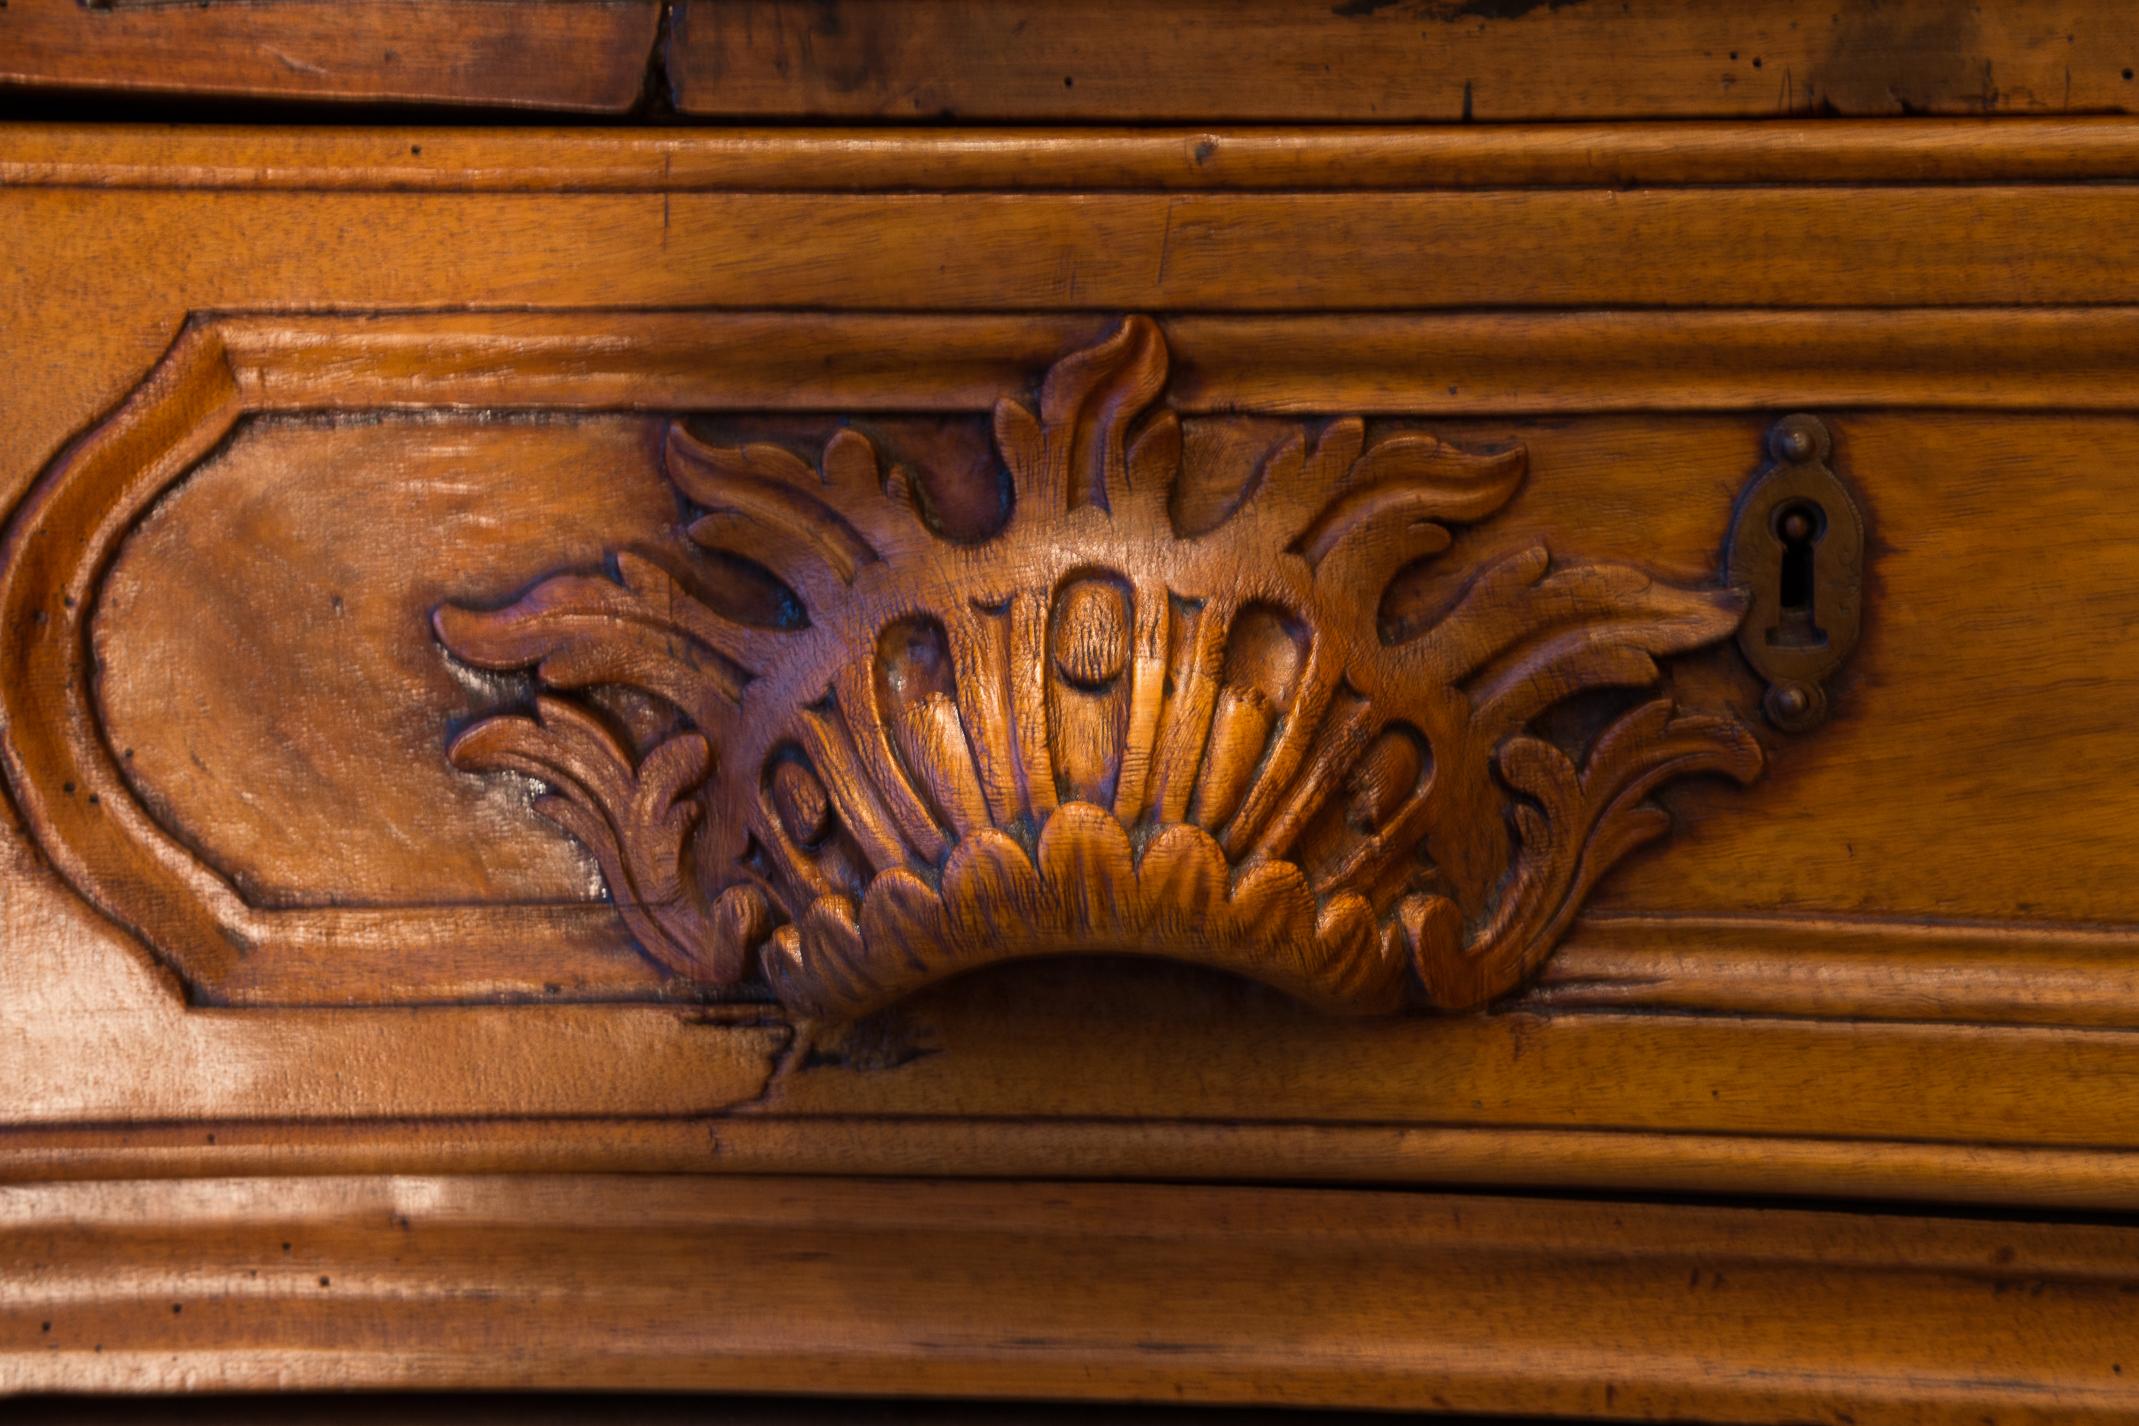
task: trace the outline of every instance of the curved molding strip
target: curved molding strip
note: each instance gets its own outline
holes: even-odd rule
[[[329,192],[762,192],[1333,191],[1643,185],[2050,183],[2127,179],[2139,166],[2139,134],[2122,118],[2096,115],[1987,126],[1976,120],[1715,120],[1425,126],[1327,124],[1114,128],[716,127],[648,132],[625,129],[407,129],[265,128],[206,125],[16,125],[0,130],[0,185],[26,187]],[[247,158],[230,158],[240,139]]]
[[[1412,1411],[1697,1420],[2128,1421],[2134,1410],[2126,1304],[2139,1287],[2139,1231],[2108,1224],[1437,1193],[1116,1184],[841,1181],[833,1177],[375,1175],[248,1181],[11,1186],[0,1241],[16,1328],[0,1341],[0,1384],[13,1391],[543,1389],[782,1391],[1229,1403],[1252,1400]],[[1026,1420],[996,1405],[936,1419]],[[860,1406],[817,1413],[863,1422],[892,1418]],[[1298,1326],[1299,1302],[1315,1304],[1312,1332]],[[471,1426],[496,1418],[455,1403]]]

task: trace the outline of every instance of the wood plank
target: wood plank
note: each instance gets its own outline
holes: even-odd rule
[[[387,1395],[278,1393],[270,1397],[225,1395],[193,1398],[31,1397],[13,1404],[11,1420],[22,1426],[330,1426],[606,1426],[626,1407],[613,1394],[566,1392],[531,1393],[443,1393],[398,1392]],[[738,1393],[635,1394],[628,1403],[629,1417],[641,1426],[1295,1426],[1297,1413],[1280,1407],[1185,1407],[1123,1403],[956,1402],[892,1398],[772,1397]],[[1320,1417],[1329,1426],[1388,1426],[1381,1413],[1326,1411]],[[1448,1426],[1479,1426],[1459,1419]]]
[[[1004,120],[1113,119],[1426,121],[1724,116],[1970,114],[2128,110],[2139,96],[2126,72],[2139,58],[2122,0],[2037,0],[2023,4],[1957,5],[1944,0],[1746,0],[1723,7],[1704,0],[1579,0],[1544,5],[1533,0],[1371,0],[1333,5],[1313,0],[835,0],[678,0],[668,65],[679,109],[704,114]]]
[[[495,498],[482,505],[482,541],[454,539],[469,578],[482,542],[536,542],[590,521],[573,558],[597,559],[605,540],[657,540],[670,514],[640,424],[603,418],[584,424],[274,424],[251,431],[165,502],[116,567],[96,630],[105,726],[166,818],[195,829],[196,847],[255,891],[243,958],[209,934],[206,994],[226,1003],[293,1004],[657,993],[658,980],[598,908],[567,909],[587,896],[588,867],[505,790],[467,786],[434,755],[435,732],[466,705],[421,631],[436,586],[403,556],[468,516],[461,464],[517,470],[511,498],[540,504],[509,536]],[[1628,418],[1450,427],[1487,444],[1519,439],[1536,453],[1539,474],[1501,539],[1547,538],[1582,525],[1590,554],[1622,553],[1697,574],[1711,558],[1717,511],[1682,497],[1747,464],[1760,443],[1737,407],[1824,398],[1861,406],[1961,401],[2068,409],[2091,373],[2117,401],[2116,358],[2134,323],[2119,310],[1996,312],[1948,313],[1636,313],[1324,319],[1179,318],[1166,327],[1184,361],[1175,381],[1189,412],[1287,404],[1302,410],[1645,412]],[[2098,1024],[2130,1023],[2113,969],[2130,957],[2139,907],[2118,895],[2116,844],[2086,822],[2101,770],[2125,764],[2091,729],[2121,717],[2122,682],[2097,677],[2036,726],[2037,758],[2001,765],[1982,698],[1934,640],[1902,639],[1862,681],[1874,709],[1845,704],[1835,747],[1809,746],[1799,773],[1822,785],[1749,819],[1737,794],[1684,793],[1680,810],[1712,828],[1711,871],[1665,863],[1614,882],[1605,903],[1626,912],[1669,910],[1712,937],[1735,916],[1789,908],[1801,938],[1862,936],[1864,917],[1934,917],[1918,937],[1869,930],[1898,986],[1923,945],[2010,949],[2005,969],[1878,1012],[1896,1018],[2038,1020],[2058,1007]],[[1091,325],[1084,319],[788,314],[519,315],[217,319],[195,333],[225,344],[240,402],[255,410],[712,408],[978,411]],[[1917,414],[1848,420],[1859,476],[1893,529],[1923,526],[1984,492],[2060,529],[2068,472],[2123,458],[2125,423],[2067,415],[2021,423]],[[1603,957],[1620,1002],[1794,1011],[1843,1006],[1789,958],[1685,956],[1669,919],[1656,932],[1675,947],[1637,970]],[[1884,556],[1882,575],[1910,608],[2053,588],[2000,548],[1965,560]],[[205,581],[220,499],[309,542],[303,595],[279,563]],[[1985,625],[1974,636],[2006,670],[2047,630],[2084,649],[2127,617],[2119,601],[2053,598],[2034,622]],[[1899,791],[1936,776],[1956,747],[1981,747],[1970,806],[1932,862],[1905,854],[1920,834]],[[307,669],[264,725],[249,713],[249,689],[290,669]],[[1997,386],[1974,389],[1944,362],[1988,354]],[[598,518],[575,495],[586,464],[610,471]],[[189,700],[221,710],[202,726],[173,722],[166,710]],[[1727,418],[1658,427],[1653,410],[1681,406]],[[2075,951],[2109,977],[2090,993],[2069,977]],[[2129,534],[2105,515],[2086,526],[2112,552]],[[341,534],[402,528],[369,556]],[[245,658],[222,673],[230,629],[244,629]],[[384,973],[421,944],[420,976]],[[2010,671],[1995,697],[2032,707]],[[1460,371],[1482,380],[1447,392],[1438,376]],[[349,708],[397,708],[350,728]],[[1966,916],[1996,929],[1939,935]],[[101,785],[100,829],[121,793]],[[2059,926],[2080,918],[2099,928],[2077,939]]]
[[[1401,127],[1367,125],[1012,128],[830,127],[631,130],[376,128],[0,124],[0,184],[27,186],[272,191],[730,192],[1360,190],[1669,184],[2062,182],[2139,176],[2139,126],[2117,116],[2018,118],[1992,126],[1966,120],[1724,120]]]
[[[276,306],[373,310],[449,306],[729,306],[961,311],[1399,311],[1419,308],[1685,305],[1823,307],[2139,302],[2139,189],[2128,185],[1375,192],[1371,193],[642,195],[179,193],[29,188],[0,195],[0,234],[24,278],[0,293],[0,313],[14,326],[46,304],[64,304],[72,323],[108,318],[160,351],[186,311]]]
[[[756,1115],[703,1120],[467,1120],[420,1126],[350,1119],[311,1123],[223,1121],[13,1129],[5,1138],[0,1173],[9,1183],[365,1173],[700,1173],[917,1176],[971,1179],[1047,1176],[1085,1180],[1175,1180],[1588,1191],[1595,1193],[1699,1193],[2127,1213],[2139,1206],[2139,1151],[1904,1142],[1874,1144],[1823,1137],[1370,1124],[1094,1119],[981,1120],[934,1117]]]
[[[0,1197],[0,1387],[80,1390],[564,1386],[1227,1402],[1762,1421],[1814,1417],[1872,1423],[2126,1419],[2139,1405],[2124,1304],[2139,1286],[2139,1233],[2130,1228],[1473,1197],[1024,1183],[970,1186],[797,1180],[325,1178],[321,1180],[20,1186]]]
[[[1631,413],[1711,414],[1822,406],[1866,410],[2051,412],[2139,410],[2139,305],[2058,308],[1986,307],[1952,310],[1725,309],[1626,311],[1524,311],[1243,315],[1189,313],[1165,319],[1174,407],[1189,414],[1354,412],[1459,418]],[[950,314],[762,311],[554,312],[392,313],[364,318],[233,314],[210,319],[247,411],[297,414],[325,409],[826,411],[980,413],[1060,352],[1105,334],[1109,321],[1081,314]]]
[[[657,0],[341,0],[203,0],[179,5],[138,0],[12,0],[0,8],[0,92],[13,88],[111,94],[478,106],[615,113],[638,102],[660,18]]]

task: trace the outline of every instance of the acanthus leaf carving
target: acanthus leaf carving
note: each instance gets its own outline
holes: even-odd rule
[[[1172,957],[1245,974],[1335,1010],[1466,1009],[1510,991],[1537,969],[1603,871],[1669,825],[1647,796],[1673,776],[1756,776],[1761,748],[1733,714],[1687,712],[1661,696],[1622,712],[1573,755],[1534,730],[1540,716],[1580,693],[1654,686],[1660,660],[1729,638],[1745,611],[1738,591],[1668,583],[1631,564],[1559,562],[1540,544],[1491,559],[1428,626],[1385,629],[1380,608],[1391,580],[1507,505],[1527,474],[1525,450],[1469,451],[1406,429],[1371,437],[1357,418],[1295,428],[1264,455],[1215,524],[1184,535],[1168,512],[1190,448],[1163,396],[1168,354],[1157,324],[1132,317],[1107,339],[1056,363],[1034,408],[1005,396],[992,423],[1013,499],[1000,530],[978,542],[937,535],[908,473],[853,429],[838,430],[813,462],[777,445],[712,446],[674,421],[665,448],[670,477],[691,508],[689,543],[750,558],[786,584],[803,617],[774,628],[729,619],[647,556],[618,551],[615,577],[562,573],[503,610],[440,609],[435,628],[453,654],[489,669],[531,668],[550,690],[618,683],[671,703],[688,726],[638,755],[590,706],[545,693],[536,712],[478,722],[453,745],[457,765],[525,772],[557,789],[540,805],[592,851],[641,948],[677,975],[716,989],[759,977],[798,1015],[846,1017],[974,965],[1039,955],[1102,952]]]

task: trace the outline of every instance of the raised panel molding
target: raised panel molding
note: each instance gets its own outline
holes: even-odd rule
[[[192,1001],[236,1005],[688,999],[740,975],[707,975],[642,955],[598,896],[408,901],[256,895],[136,792],[128,757],[103,728],[94,624],[103,580],[142,517],[250,422],[502,413],[577,419],[624,411],[689,450],[696,440],[666,412],[915,414],[980,422],[994,403],[1023,401],[1052,361],[1105,343],[1115,321],[1048,315],[476,312],[347,316],[219,316],[197,319],[124,406],[63,452],[9,520],[0,595],[10,627],[36,632],[4,648],[9,785],[48,858],[88,899],[178,970]],[[1995,342],[2011,363],[1968,376],[1971,403],[2023,411],[2096,399],[2106,409],[2135,400],[2120,309],[2068,314],[1987,309],[1964,313],[1490,313],[1403,317],[1171,317],[1145,331],[1165,362],[1163,413],[1221,428],[1247,407],[1276,418],[1353,410],[1416,430],[1406,412],[1463,419],[1645,409],[1689,414],[1839,398],[1846,386],[1858,407],[1911,406],[1960,389],[1937,378],[1940,360]],[[2129,1023],[2132,933],[2116,925],[2028,928],[1856,918],[1646,917],[1619,909],[1576,928],[1538,993],[1556,1004],[1746,1009],[1822,1015]],[[1466,1005],[1535,971],[1549,934],[1490,974],[1428,999]],[[883,998],[872,981],[841,995],[801,988],[797,1008],[851,1010]],[[1733,673],[1702,695],[1721,707],[1757,705],[1756,682]],[[454,716],[473,717],[497,691],[474,688],[436,726],[440,755]],[[1719,640],[1730,632],[1711,582],[1713,619],[1692,642]],[[1952,962],[1935,1000],[1917,991],[1926,966]],[[444,580],[427,612],[470,594]],[[1580,560],[1581,528],[1551,539]],[[1720,498],[1706,536],[1720,538],[1728,510]],[[1757,789],[1732,816],[1758,817]],[[429,641],[413,614],[406,635]]]
[[[500,672],[536,667],[542,686],[636,689],[684,722],[541,697],[538,718],[495,717],[457,733],[453,762],[535,775],[562,793],[536,803],[591,850],[636,945],[683,994],[763,980],[798,1015],[842,1019],[969,965],[1032,954],[1141,951],[1239,971],[1331,1008],[1470,1007],[1515,988],[1541,964],[1600,873],[1668,824],[1643,798],[1664,779],[1690,772],[1756,773],[1761,750],[1733,714],[1679,711],[1666,697],[1624,708],[1564,750],[1524,729],[1575,694],[1653,683],[1659,658],[1728,639],[1745,606],[1735,591],[1662,582],[1633,565],[1558,561],[1539,543],[1457,570],[1464,593],[1432,620],[1388,611],[1387,589],[1510,501],[1527,469],[1520,445],[1474,454],[1410,428],[1207,417],[1185,437],[1160,327],[1137,317],[1055,361],[1027,407],[1015,358],[1062,324],[786,321],[789,339],[845,341],[820,394],[788,391],[786,402],[924,409],[954,405],[995,370],[993,461],[1008,482],[996,526],[965,535],[945,528],[915,476],[852,429],[833,435],[814,467],[775,443],[719,449],[669,421],[663,460],[688,509],[689,543],[769,569],[790,607],[769,627],[704,603],[660,558],[613,550],[611,575],[559,574],[502,610],[443,603],[437,633],[463,661]],[[457,403],[458,339],[483,353],[481,402],[493,410],[590,400],[657,407],[671,366],[691,360],[673,319],[573,318],[545,341],[526,318],[432,318],[413,349],[376,321],[219,319],[195,326],[123,410],[62,457],[9,524],[0,605],[27,635],[8,646],[6,763],[18,801],[52,860],[93,902],[174,966],[201,1000],[318,999],[313,966],[383,954],[418,999],[455,992],[421,975],[584,935],[600,909],[451,895],[439,905],[369,904],[333,887],[307,905],[252,893],[140,778],[108,722],[110,640],[94,636],[105,577],[145,515],[253,413],[392,405],[397,381],[431,407]],[[885,341],[979,336],[888,390]],[[1182,529],[1183,481],[1229,501],[1197,529]],[[624,353],[609,372],[573,356]]]

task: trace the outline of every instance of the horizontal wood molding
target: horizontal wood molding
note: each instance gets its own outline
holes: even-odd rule
[[[2128,1028],[2139,1027],[2139,928],[1835,917],[1679,916],[1608,913],[1580,921],[1530,994],[1532,1004],[1557,1008],[1659,1008],[1823,1017]]]
[[[12,188],[0,208],[0,238],[33,264],[0,311],[45,311],[64,272],[66,313],[97,312],[164,331],[187,311],[258,307],[262,271],[279,273],[276,302],[298,310],[540,305],[974,311],[1365,313],[1441,308],[1724,307],[1856,308],[2119,304],[2139,301],[2139,185],[2007,182],[1981,185],[1767,186],[1285,192],[428,193],[237,191],[216,194],[75,188]],[[808,260],[795,240],[801,232],[830,252],[869,252],[869,262]],[[143,232],[159,235],[151,252],[132,245]]]
[[[1190,314],[1164,320],[1175,373],[1171,402],[1189,414],[1234,410],[1499,415],[1626,411],[1702,412],[1801,406],[2059,411],[2139,409],[2139,305],[2065,308],[1633,311],[1422,313],[1274,316]],[[244,409],[263,412],[390,407],[978,411],[1063,347],[1107,330],[1105,316],[764,312],[600,312],[383,313],[362,318],[228,315],[204,319],[223,346]]]
[[[0,1135],[0,1184],[400,1173],[501,1175],[587,1173],[934,1177],[976,1181],[1043,1176],[1074,1180],[1222,1181],[1640,1193],[1693,1193],[2125,1213],[2139,1211],[2139,1149],[2067,1148],[1842,1138],[1446,1125],[1219,1122],[1167,1119],[1019,1119],[743,1113],[690,1119],[519,1119],[381,1122],[205,1119],[184,1123],[29,1126]]]
[[[18,1389],[625,1387],[1241,1402],[1746,1421],[1819,1417],[1871,1423],[2127,1419],[2139,1405],[2126,1306],[2139,1285],[2139,1232],[2127,1227],[1915,1219],[1836,1213],[1374,1193],[1016,1183],[984,1185],[778,1179],[407,1177],[18,1186],[0,1193],[0,1386]]]
[[[1703,0],[1626,0],[1616,4],[1395,0],[1329,5],[1283,0],[1174,0],[1142,5],[1104,0],[677,0],[667,65],[679,109],[704,115],[989,120],[1045,119],[1366,120],[1381,122],[1691,116],[1982,114],[2123,110],[2139,98],[2122,71],[2135,62],[2128,12],[2118,0],[2062,0],[1958,6],[1943,0],[1750,0],[1721,7]]]
[[[2052,183],[2139,178],[2139,121],[2114,115],[1978,121],[1735,120],[1473,125],[1446,127],[1318,126],[871,128],[563,129],[346,128],[0,124],[0,182],[13,186],[328,192],[774,192],[1222,190],[1310,191],[1637,185]]]
[[[1722,9],[1694,0],[1635,0],[1617,5],[1410,0],[1329,6],[1282,0],[1170,0],[1154,6],[1087,0],[686,0],[665,8],[654,0],[364,0],[328,6],[301,1],[13,0],[0,15],[0,89],[333,103],[372,102],[620,114],[652,92],[688,115],[787,119],[1414,122],[1718,117],[2085,114],[2128,110],[2134,103],[2128,26],[2118,0],[2038,0],[2026,5],[1955,8],[1938,0],[1759,0]]]
[[[140,0],[12,0],[0,8],[0,93],[10,87],[174,96],[506,107],[620,113],[638,100],[660,19],[658,0],[336,0],[205,0],[177,5]]]

